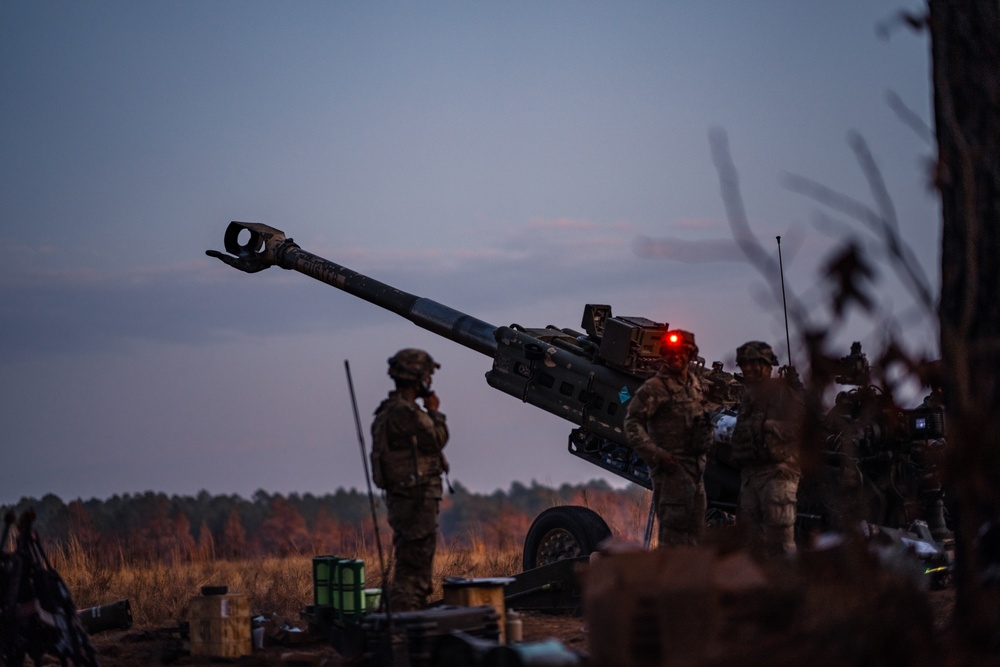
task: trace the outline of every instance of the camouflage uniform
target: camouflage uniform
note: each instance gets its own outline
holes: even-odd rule
[[[918,459],[922,467],[922,474],[919,485],[918,494],[922,512],[932,536],[939,541],[954,538],[948,527],[945,517],[945,493],[940,472],[943,466],[946,441],[942,438],[924,441],[918,449]],[[920,407],[945,410],[944,379],[939,376],[932,385],[932,391],[923,400]],[[943,373],[940,362],[934,363],[934,370],[939,374]]]
[[[739,520],[746,528],[752,552],[764,557],[795,553],[794,529],[798,488],[801,472],[798,459],[804,404],[801,394],[791,387],[785,378],[772,378],[768,376],[756,382],[747,381],[731,439],[733,461],[742,466],[739,505]],[[763,359],[770,365],[778,365],[773,353],[767,344],[754,341],[741,347],[737,355],[739,364],[742,358]]]
[[[648,465],[653,489],[653,501],[658,522],[658,542],[660,546],[696,545],[704,535],[707,504],[703,478],[707,453],[711,444],[711,427],[706,412],[708,406],[702,382],[693,373],[682,377],[665,365],[657,373],[642,384],[628,404],[625,426],[630,445]],[[662,463],[663,452],[668,453],[672,463]]]
[[[390,373],[397,382],[397,390],[390,393],[376,410],[372,427],[372,474],[376,485],[385,490],[389,524],[393,531],[395,568],[389,597],[393,612],[423,609],[433,588],[432,570],[437,538],[437,520],[442,492],[441,473],[447,471],[447,464],[442,451],[449,437],[445,415],[435,410],[422,408],[416,401],[416,391],[403,389],[403,385],[410,382],[405,373],[393,371],[393,360],[417,360],[412,366],[432,369],[438,367],[426,352],[404,349],[390,360]]]

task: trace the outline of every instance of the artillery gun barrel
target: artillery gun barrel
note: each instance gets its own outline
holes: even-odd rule
[[[496,326],[488,323],[432,300],[408,293],[303,250],[281,231],[263,224],[232,221],[226,230],[224,244],[228,255],[212,250],[205,251],[207,255],[218,258],[233,267],[249,273],[254,273],[276,265],[284,269],[297,271],[395,313],[432,332],[488,356],[493,356],[497,348],[495,336]]]

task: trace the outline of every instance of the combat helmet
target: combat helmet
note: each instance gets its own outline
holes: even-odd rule
[[[738,347],[736,353],[736,361],[738,365],[757,360],[761,360],[770,365],[775,366],[779,365],[776,357],[771,347],[767,343],[760,341],[750,341]]]
[[[695,335],[691,332],[677,329],[668,331],[663,337],[660,351],[663,356],[674,352],[681,351],[688,353],[689,358],[693,358],[698,355],[699,349],[695,342]]]
[[[432,374],[440,365],[425,351],[414,348],[406,348],[399,351],[388,360],[388,375],[395,380],[419,382],[425,375]]]

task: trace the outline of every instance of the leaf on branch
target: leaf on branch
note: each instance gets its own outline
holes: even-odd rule
[[[881,22],[876,25],[876,34],[882,39],[888,40],[891,33],[896,27],[901,26],[908,28],[915,32],[921,32],[929,27],[930,16],[929,12],[918,13],[906,10],[901,10],[891,18]]]
[[[824,271],[833,283],[834,291],[832,304],[836,317],[841,317],[848,305],[853,301],[866,312],[870,313],[874,308],[874,302],[867,292],[864,282],[871,279],[875,276],[875,271],[867,262],[856,244],[851,242],[824,267]]]

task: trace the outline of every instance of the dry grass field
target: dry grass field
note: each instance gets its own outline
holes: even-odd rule
[[[188,600],[206,585],[226,585],[231,592],[248,596],[253,614],[272,614],[279,618],[298,619],[300,611],[313,600],[312,556],[266,557],[249,560],[204,560],[167,564],[162,562],[107,564],[112,560],[90,554],[71,544],[66,551],[53,553],[53,565],[67,583],[77,607],[81,609],[129,599],[136,628],[147,628],[174,625],[186,617]],[[436,599],[441,596],[440,582],[447,577],[482,577],[509,576],[520,571],[521,549],[492,549],[481,545],[470,550],[439,550],[435,562]],[[374,588],[382,586],[378,553],[337,554],[345,558],[358,558],[365,561],[367,586]],[[391,572],[392,562],[388,559],[385,566]]]
[[[205,585],[226,585],[231,592],[248,596],[252,615],[264,614],[279,622],[306,628],[299,614],[313,599],[312,554],[238,560],[208,559],[167,564],[161,561],[109,565],[126,559],[97,557],[71,544],[67,550],[51,550],[52,564],[66,581],[77,607],[82,609],[128,599],[135,623],[131,630],[105,632],[92,637],[103,667],[129,667],[141,665],[207,665],[218,659],[187,655],[172,631],[189,617],[189,600]],[[521,548],[499,549],[478,545],[471,550],[439,549],[435,562],[436,599],[442,597],[441,582],[448,577],[483,577],[508,576],[520,571]],[[581,645],[583,638],[580,619],[549,617],[526,629],[525,639],[536,640],[555,636]],[[298,649],[326,667],[348,664],[327,642],[315,637]],[[382,587],[382,571],[377,553],[363,552],[337,555],[365,560],[367,587]],[[277,646],[254,654],[252,665],[286,665],[290,648]],[[391,573],[392,561],[388,560],[385,569]]]

